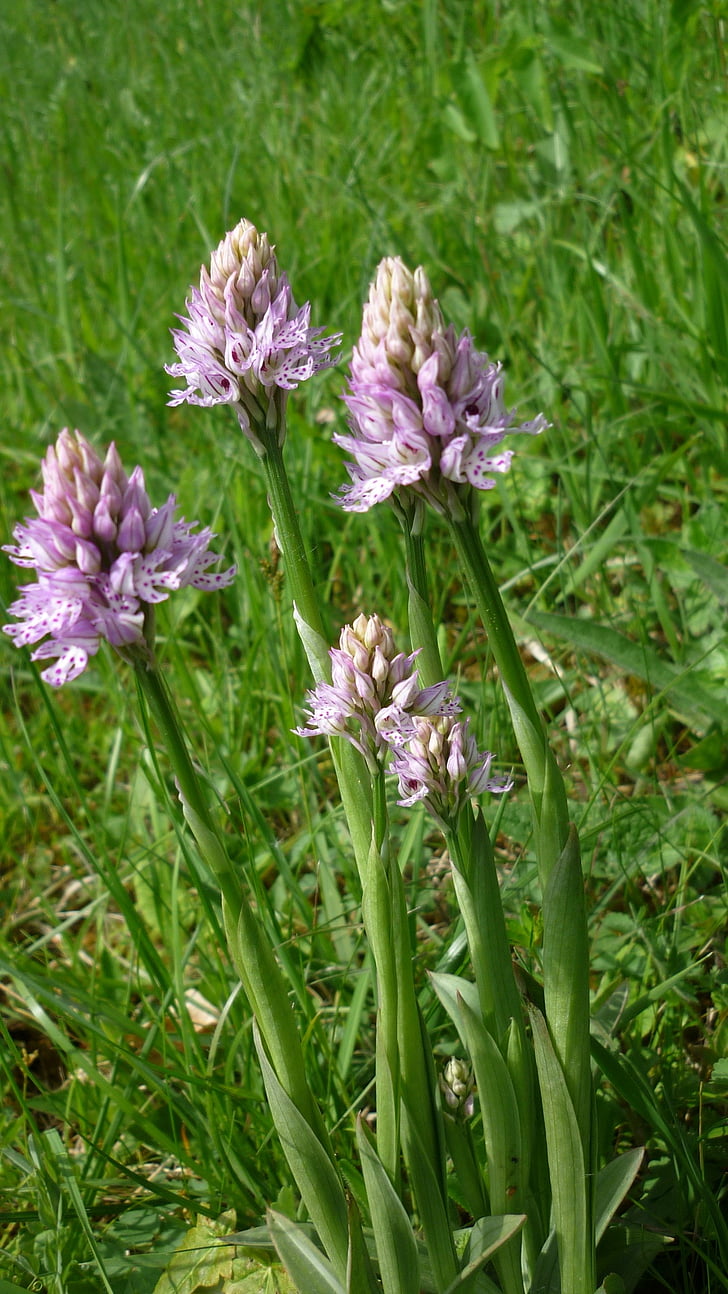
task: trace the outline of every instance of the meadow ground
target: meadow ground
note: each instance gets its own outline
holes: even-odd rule
[[[231,818],[252,832],[258,902],[282,946],[298,1007],[319,1053],[317,1094],[346,1151],[349,1112],[372,1080],[372,1009],[346,845],[327,757],[293,735],[309,679],[271,547],[271,526],[258,463],[226,411],[167,407],[170,327],[212,246],[244,215],[270,234],[299,301],[311,300],[314,321],[343,332],[346,357],[356,339],[369,281],[382,255],[425,265],[445,314],[506,366],[509,402],[554,424],[540,439],[519,443],[511,472],[484,501],[482,531],[567,780],[588,876],[595,1029],[609,1063],[598,1088],[600,1156],[643,1143],[650,1154],[627,1215],[673,1241],[652,1255],[638,1290],[728,1290],[728,1242],[720,1207],[726,1144],[728,978],[724,958],[728,732],[725,549],[728,359],[726,7],[718,0],[617,0],[609,5],[393,0],[130,1],[18,0],[0,16],[2,131],[0,286],[0,532],[9,543],[48,444],[65,425],[143,465],[151,494],[212,526],[241,574],[218,598],[189,591],[159,612],[164,666]],[[140,727],[128,670],[104,651],[80,680],[52,694],[27,658],[4,642],[0,688],[0,1030],[0,1271],[10,1288],[147,1294],[194,1214],[254,1225],[271,1202],[291,1206],[288,1170],[273,1137],[243,1001],[222,947],[216,901],[180,832],[168,774]],[[344,429],[343,365],[310,383],[291,404],[287,458],[318,585],[335,629],[364,609],[407,625],[398,526],[387,509],[345,516],[330,497],[346,477],[331,431]],[[445,532],[433,517],[427,531],[443,645],[483,741],[518,778],[517,748]],[[414,947],[421,975],[462,955],[435,838],[418,815],[404,837]],[[497,842],[510,937],[521,961],[538,977],[540,931],[528,808],[518,788],[499,808]],[[14,600],[20,572],[6,560],[0,567],[2,606]],[[428,1000],[429,1023],[447,1051],[446,1023]]]

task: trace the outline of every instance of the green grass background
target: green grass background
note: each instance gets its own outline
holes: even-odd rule
[[[232,824],[251,823],[258,901],[282,950],[308,1037],[318,1095],[351,1155],[351,1104],[364,1104],[372,1070],[371,1003],[346,844],[326,758],[291,735],[308,679],[270,552],[271,526],[255,458],[225,411],[166,407],[173,320],[211,247],[244,215],[269,232],[299,302],[311,299],[314,319],[355,341],[369,281],[384,254],[425,265],[446,315],[507,367],[507,396],[529,417],[542,408],[554,426],[538,441],[519,445],[512,471],[484,501],[482,528],[569,783],[588,868],[597,1024],[615,1059],[599,1099],[601,1156],[645,1141],[651,1151],[641,1184],[650,1225],[675,1240],[651,1265],[639,1289],[726,1290],[726,1228],[719,1215],[728,1087],[725,960],[726,782],[726,405],[728,349],[726,6],[718,1],[616,0],[608,5],[331,0],[222,1],[19,0],[0,14],[0,261],[1,531],[9,543],[46,447],[65,424],[143,464],[153,498],[175,490],[185,515],[213,525],[241,567],[237,584],[219,599],[188,591],[161,611],[162,656]],[[214,890],[179,827],[168,771],[139,726],[127,671],[103,653],[79,682],[53,695],[8,640],[2,650],[0,726],[0,979],[4,1100],[0,1108],[0,1272],[21,1289],[151,1291],[184,1220],[235,1208],[240,1226],[258,1220],[268,1202],[291,1208],[287,1173],[265,1109],[245,1011],[222,949]],[[317,580],[335,628],[364,608],[406,626],[406,593],[396,527],[386,510],[347,518],[330,499],[345,473],[330,432],[344,427],[341,368],[319,378],[292,400],[287,457]],[[486,654],[443,532],[431,522],[433,593],[447,654],[484,740],[507,768],[518,758]],[[405,831],[414,946],[423,969],[462,956],[433,836],[418,816]],[[505,804],[498,835],[511,937],[537,972],[540,922],[523,790]],[[0,599],[12,602],[20,572],[2,562]],[[431,1025],[446,1055],[452,1040],[432,1007]]]

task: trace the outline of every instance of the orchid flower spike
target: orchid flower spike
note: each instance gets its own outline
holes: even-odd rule
[[[504,377],[500,363],[491,363],[486,353],[478,352],[467,329],[458,336],[452,325],[446,325],[423,268],[411,272],[398,257],[382,260],[364,308],[361,335],[353,354],[346,403],[349,409],[351,434],[333,438],[354,459],[347,467],[352,483],[342,488],[339,499],[345,510],[363,512],[390,496],[423,498],[442,513],[458,514],[458,491],[469,486],[484,492],[495,485],[494,474],[508,472],[513,451],[499,448],[505,436],[514,433],[540,434],[548,425],[542,413],[531,421],[517,422],[515,411],[506,409],[503,400]]]
[[[317,372],[338,362],[332,350],[340,344],[341,334],[323,337],[324,327],[310,327],[310,303],[298,309],[285,273],[280,273],[274,250],[265,234],[244,218],[222,241],[211,257],[209,269],[202,265],[199,289],[192,287],[186,305],[189,316],[179,316],[183,328],[171,330],[179,362],[166,366],[169,375],[185,380],[186,387],[171,391],[169,404],[187,403],[205,406],[228,404],[234,406],[241,428],[259,453],[265,453],[260,434],[274,428],[280,444],[284,433],[284,410],[286,393]]]
[[[147,494],[142,469],[138,466],[127,477],[113,442],[103,460],[80,433],[64,429],[41,463],[43,490],[30,492],[38,516],[14,528],[16,544],[3,547],[16,565],[34,569],[38,582],[20,587],[21,596],[9,609],[19,622],[3,627],[18,647],[39,643],[31,659],[55,658],[54,663],[42,672],[43,679],[56,688],[80,675],[104,639],[123,654],[136,652],[150,657],[151,607],[186,585],[212,591],[230,585],[236,568],[210,573],[208,568],[220,559],[208,547],[214,536],[207,527],[193,534],[196,524],[174,519],[176,500],[172,494],[161,508],[153,508]]]
[[[409,655],[397,652],[391,630],[375,615],[368,617],[361,613],[353,623],[342,628],[338,649],[331,648],[332,684],[321,683],[307,694],[307,725],[294,730],[300,736],[333,735],[346,738],[361,752],[373,773],[377,769],[379,760],[388,751],[388,731],[412,731],[412,715],[450,715],[459,712],[460,703],[452,694],[448,682],[442,682],[427,688],[420,688],[415,666],[417,652]]]
[[[458,816],[468,798],[485,792],[501,794],[511,789],[513,781],[491,775],[492,753],[478,751],[476,742],[469,730],[469,720],[459,721],[453,715],[415,717],[399,737],[391,732],[389,739],[393,752],[390,769],[399,779],[399,804],[408,807],[422,801],[444,832],[456,826]]]

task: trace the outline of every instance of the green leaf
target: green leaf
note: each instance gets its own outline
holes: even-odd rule
[[[532,610],[528,616],[528,621],[540,629],[588,653],[602,657],[623,671],[643,680],[656,690],[665,693],[673,709],[699,731],[707,729],[716,719],[716,711],[720,711],[728,720],[728,709],[717,694],[712,694],[688,676],[690,671],[680,671],[671,663],[664,660],[648,645],[634,642],[607,626],[559,615]]]
[[[349,1226],[349,1246],[347,1262],[346,1294],[381,1294],[379,1286],[364,1238],[359,1211],[353,1196],[349,1195],[347,1199]]]
[[[547,41],[547,47],[564,67],[579,71],[583,71],[598,76],[604,76],[602,65],[585,56],[583,39],[575,37],[571,38],[549,34]]]
[[[360,1117],[357,1121],[357,1137],[384,1294],[418,1294],[420,1287],[420,1273],[416,1242],[409,1218],[374,1148]]]
[[[682,549],[681,552],[697,574],[716,596],[723,605],[728,605],[728,568],[723,564],[708,554],[689,549]]]
[[[550,1037],[564,1074],[585,1149],[588,1143],[591,1122],[592,1088],[589,1054],[590,1020],[589,984],[590,967],[583,877],[576,829],[572,824],[567,842],[552,870],[543,896],[543,963],[545,1011]]]
[[[461,111],[455,104],[451,102],[445,105],[442,115],[444,122],[455,135],[466,143],[471,144],[475,143],[477,138],[475,134],[468,125]]]
[[[714,779],[719,778],[721,774],[728,770],[728,746],[723,730],[716,726],[711,729],[684,753],[677,757],[677,761],[681,766],[702,771],[708,774]]]
[[[219,1221],[201,1220],[186,1233],[181,1243],[155,1287],[154,1294],[195,1294],[199,1291],[212,1290],[217,1294],[224,1282],[232,1277],[235,1248],[221,1240],[235,1219],[233,1214],[223,1216]]]
[[[572,1294],[593,1294],[595,1285],[593,1268],[594,1260],[587,1183],[580,1131],[564,1075],[555,1052],[544,1017],[536,1008],[529,1006],[544,1117],[552,1198],[552,1211],[557,1241],[562,1288]]]
[[[522,1150],[519,1112],[515,1094],[506,1063],[496,1043],[478,1017],[461,998],[461,1010],[467,1048],[473,1064],[483,1122],[487,1155],[489,1197],[492,1211],[502,1214],[507,1201],[517,1195],[520,1186]]]
[[[604,1278],[603,1288],[606,1294],[613,1294],[616,1290],[621,1294],[631,1294],[640,1287],[643,1273],[661,1251],[672,1242],[674,1237],[636,1226],[615,1225],[608,1228],[599,1249],[600,1270],[609,1272]]]
[[[453,1022],[464,1046],[466,1046],[466,1028],[463,1015],[462,1003],[466,1004],[474,1015],[479,1016],[480,1012],[478,993],[476,985],[462,977],[444,972],[430,972],[430,979],[437,996]]]
[[[54,1179],[60,1182],[63,1190],[68,1196],[95,1260],[100,1283],[109,1294],[114,1294],[105,1272],[102,1257],[83,1200],[72,1163],[56,1129],[49,1129],[43,1135],[44,1148],[46,1152],[43,1157],[47,1166],[48,1157],[53,1160],[55,1169]]]
[[[268,1226],[279,1257],[295,1284],[297,1290],[306,1294],[346,1294],[345,1288],[336,1277],[329,1261],[298,1225],[283,1215],[269,1211],[268,1216]]]
[[[416,1184],[416,1203],[437,1288],[441,1289],[451,1283],[458,1269],[452,1233],[446,1209],[442,1199],[438,1177],[418,1128],[419,1111],[411,1111],[403,1099],[402,1104],[402,1140],[411,1181]]]
[[[626,1294],[624,1283],[619,1275],[612,1273],[605,1277],[596,1294]]]
[[[514,60],[511,69],[511,73],[519,89],[533,109],[544,129],[549,132],[553,129],[554,120],[549,78],[545,68],[543,60],[538,52],[526,50],[522,45],[522,58]]]
[[[478,140],[488,149],[497,150],[500,146],[499,134],[492,102],[480,70],[470,49],[456,75],[457,79],[456,89],[468,126],[472,128]]]
[[[511,234],[525,221],[532,220],[540,215],[541,211],[539,204],[529,200],[522,199],[514,201],[496,203],[491,210],[493,226],[497,233],[506,236]]]
[[[522,1229],[528,1219],[525,1214],[499,1215],[478,1219],[472,1227],[465,1257],[465,1265],[454,1282],[446,1289],[445,1294],[456,1294],[457,1290],[462,1289],[479,1270],[509,1241]]]
[[[279,1264],[271,1265],[238,1258],[233,1265],[233,1277],[231,1282],[225,1282],[222,1294],[299,1294],[290,1276]]]
[[[259,1034],[254,1025],[254,1037],[272,1117],[285,1155],[306,1207],[326,1251],[330,1256],[338,1275],[344,1280],[347,1267],[348,1245],[348,1225],[346,1201],[342,1184],[330,1157],[311,1127],[279,1083],[268,1059]]]
[[[621,1155],[601,1169],[597,1176],[595,1209],[596,1215],[596,1239],[598,1243],[619,1206],[627,1195],[637,1175],[645,1153],[643,1147],[636,1147]]]

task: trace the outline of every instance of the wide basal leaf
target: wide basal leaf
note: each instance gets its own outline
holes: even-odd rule
[[[234,1214],[226,1214],[216,1222],[209,1219],[199,1219],[196,1225],[190,1228],[155,1286],[153,1294],[202,1294],[206,1291],[219,1290],[232,1276],[236,1248],[223,1240],[234,1220]]]
[[[268,1215],[268,1225],[273,1242],[280,1259],[301,1293],[310,1294],[346,1294],[345,1288],[336,1277],[329,1261],[299,1226],[283,1215],[271,1211]]]
[[[409,1218],[372,1144],[360,1118],[357,1123],[357,1137],[375,1241],[380,1274],[385,1294],[418,1294],[420,1287],[420,1274],[417,1246]]]
[[[596,1239],[598,1243],[619,1206],[625,1198],[637,1175],[644,1156],[644,1147],[636,1147],[621,1155],[601,1169],[597,1176],[596,1189]]]
[[[525,1213],[512,1215],[500,1215],[478,1219],[472,1227],[465,1256],[465,1265],[454,1282],[448,1288],[444,1294],[453,1294],[462,1289],[499,1250],[521,1230],[527,1219]],[[480,1293],[497,1289],[489,1280],[481,1275],[476,1288]]]
[[[256,1028],[254,1035],[265,1086],[273,1120],[285,1155],[303,1200],[325,1248],[343,1278],[346,1271],[348,1250],[348,1226],[346,1202],[343,1187],[329,1156],[311,1127],[278,1082]]]

